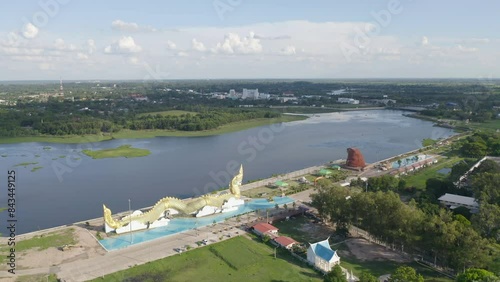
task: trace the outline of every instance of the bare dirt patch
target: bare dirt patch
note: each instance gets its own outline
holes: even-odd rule
[[[64,251],[54,247],[43,250],[31,249],[23,252],[19,254],[18,265],[19,269],[47,267],[59,265],[63,263],[85,258],[88,258],[104,254],[105,252],[95,239],[91,236],[89,232],[83,228],[75,226],[71,226],[74,228],[74,235],[77,243],[70,248]]]
[[[412,261],[403,256],[389,249],[384,247],[360,238],[353,239],[348,239],[345,243],[350,251],[343,250],[339,251],[341,255],[347,256],[351,256],[362,261],[392,261],[400,263],[406,263]]]

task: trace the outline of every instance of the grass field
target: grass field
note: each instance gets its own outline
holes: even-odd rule
[[[500,119],[496,119],[488,122],[482,123],[472,123],[468,125],[470,127],[476,129],[482,129],[490,131],[495,131],[499,129],[500,129]]]
[[[272,247],[240,236],[229,240],[193,250],[163,259],[151,262],[93,280],[94,281],[146,281],[272,281],[322,281],[321,277],[313,270],[297,261],[285,253],[279,252],[275,260]],[[217,249],[218,255],[214,254],[209,248]],[[234,266],[229,265],[227,261]]]
[[[323,240],[332,235],[333,231],[322,225],[316,223],[312,223],[310,219],[304,216],[299,216],[294,219],[286,220],[273,223],[279,230],[280,235],[287,236],[292,238],[297,241],[301,243],[316,242],[320,240]]]
[[[129,158],[146,156],[150,154],[150,151],[146,149],[133,148],[131,145],[123,145],[116,148],[105,149],[93,151],[91,150],[83,150],[82,152],[86,155],[91,157],[94,159],[111,158],[122,157]]]
[[[32,249],[44,250],[53,247],[60,247],[66,244],[71,245],[76,244],[76,240],[74,234],[74,229],[70,228],[62,231],[57,231],[42,235],[36,236],[30,239],[18,241],[16,243],[16,252],[20,252]],[[0,264],[6,259],[6,256],[10,247],[6,246],[0,248]]]
[[[159,114],[159,115],[164,116],[180,116],[186,114],[196,115],[199,113],[189,111],[177,110],[172,110],[168,111],[154,112],[147,113],[143,113],[138,115],[138,117],[146,116],[148,115],[155,116]]]
[[[431,178],[443,179],[447,176],[438,172],[438,170],[445,168],[451,168],[455,164],[464,159],[456,156],[452,156],[454,157],[440,159],[438,163],[431,166],[418,171],[412,175],[402,177],[406,182],[406,187],[415,187],[420,190],[425,190],[426,186],[426,181]]]
[[[255,127],[277,123],[294,121],[306,119],[308,117],[302,116],[297,116],[285,115],[281,117],[269,119],[265,118],[230,123],[213,130],[197,131],[158,130],[140,130],[136,131],[130,130],[122,130],[112,135],[108,134],[87,135],[57,136],[44,136],[22,137],[0,137],[0,144],[6,144],[32,142],[65,143],[91,143],[115,139],[153,138],[161,136],[182,137],[193,137],[219,135],[232,132],[244,130]]]

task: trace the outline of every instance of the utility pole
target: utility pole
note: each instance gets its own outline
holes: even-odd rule
[[[131,210],[131,201],[132,200],[128,199],[129,209],[129,225],[130,241],[130,246],[132,243],[132,236],[131,219],[132,215]]]

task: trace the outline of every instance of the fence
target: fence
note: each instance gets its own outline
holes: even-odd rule
[[[421,254],[417,255],[408,253],[403,251],[403,247],[400,249],[395,247],[395,244],[389,244],[373,236],[368,232],[355,226],[351,226],[350,231],[355,233],[356,236],[363,238],[373,243],[377,244],[393,251],[411,260],[413,260],[425,265],[427,267],[444,275],[454,279],[455,277],[454,272],[450,269],[445,267],[437,266],[436,261],[432,262],[428,260]],[[416,252],[422,252],[414,250]]]

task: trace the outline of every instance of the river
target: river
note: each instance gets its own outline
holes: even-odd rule
[[[106,204],[114,213],[128,210],[129,198],[133,209],[151,206],[163,196],[188,197],[205,193],[228,184],[229,178],[240,163],[244,165],[244,181],[268,177],[274,174],[287,172],[347,157],[347,147],[357,147],[362,151],[367,162],[373,162],[421,147],[421,141],[425,138],[444,138],[453,134],[452,130],[436,127],[430,122],[403,116],[403,111],[373,110],[317,114],[306,120],[260,127],[217,136],[201,137],[159,137],[151,139],[123,139],[87,144],[66,144],[38,143],[0,144],[0,153],[0,207],[7,207],[7,170],[16,169],[17,234],[19,234],[102,216],[102,204]],[[151,156],[137,158],[92,159],[81,153],[82,149],[95,149],[112,148],[129,143],[134,147],[150,149]],[[7,218],[7,212],[3,210],[0,214],[0,220],[5,223]],[[37,163],[23,166],[19,163]],[[42,167],[37,170],[31,171],[35,167]]]

